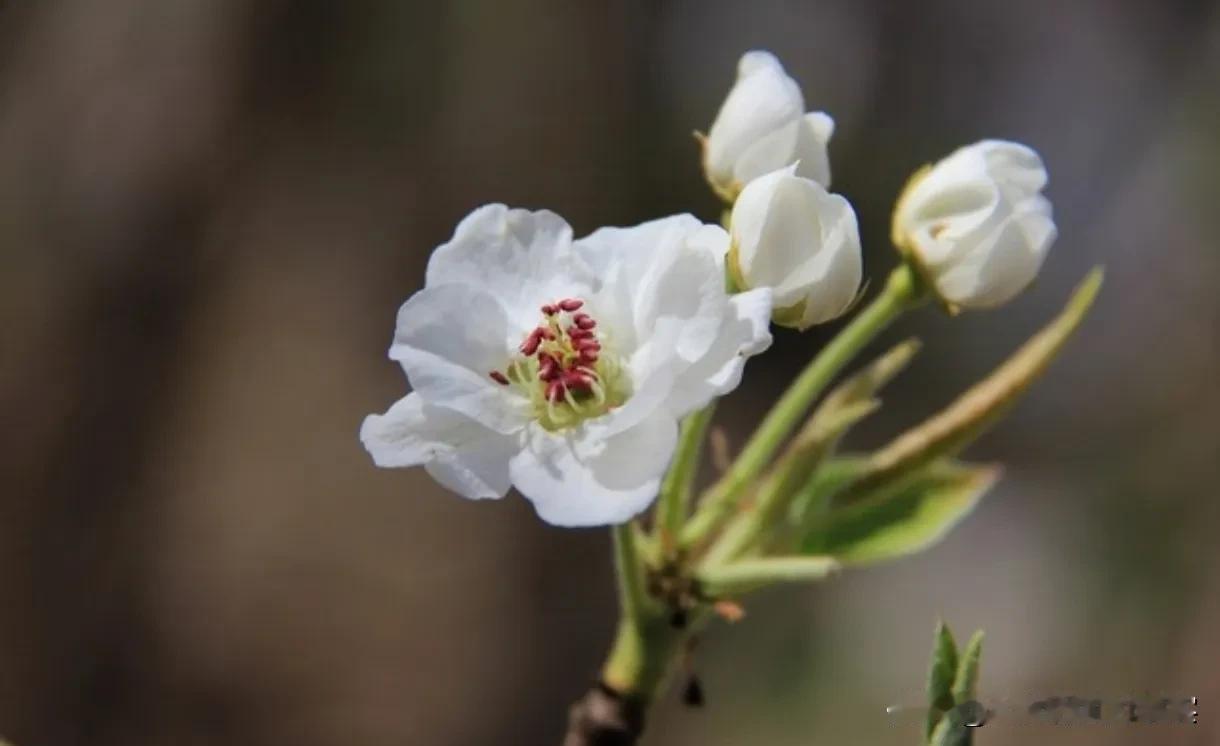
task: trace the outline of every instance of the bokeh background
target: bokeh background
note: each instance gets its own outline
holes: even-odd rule
[[[887,705],[919,705],[935,619],[986,630],[983,699],[1018,708],[1043,695],[1200,697],[1199,726],[1053,727],[1002,714],[978,734],[979,744],[1220,744],[1220,293],[1220,15],[1212,2],[1138,0],[711,2],[199,0],[0,0],[0,733],[21,746],[513,744],[558,743],[567,705],[594,677],[615,619],[607,532],[562,530],[540,523],[520,496],[478,505],[445,494],[420,471],[377,471],[355,437],[360,420],[406,392],[400,369],[385,358],[397,306],[420,285],[427,255],[471,208],[492,201],[558,210],[583,232],[687,210],[714,221],[718,207],[702,183],[690,130],[708,127],[744,49],[772,48],[802,84],[809,107],[834,114],[834,186],[857,206],[874,281],[895,262],[886,243],[889,207],[909,172],[960,144],[991,136],[1031,143],[1049,163],[1060,238],[1036,286],[1006,309],[949,319],[930,309],[901,322],[881,343],[918,333],[927,343],[917,365],[889,390],[886,410],[852,436],[864,449],[944,404],[1052,315],[1090,265],[1105,264],[1108,282],[1093,316],[1047,378],[969,456],[1006,463],[1006,479],[946,542],[916,558],[750,599],[743,623],[713,628],[697,655],[710,706],[693,712],[671,697],[659,707],[645,744],[918,744],[921,714]],[[719,415],[734,443],[833,328],[780,336]]]

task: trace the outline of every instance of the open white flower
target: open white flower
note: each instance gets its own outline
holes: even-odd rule
[[[723,104],[704,142],[704,170],[709,183],[727,201],[731,202],[745,185],[759,176],[798,162],[797,174],[830,187],[830,169],[827,148],[835,125],[830,116],[821,112],[806,113],[800,87],[787,73],[775,55],[765,51],[750,51],[743,55],[738,64],[737,80]]]
[[[654,499],[677,442],[677,419],[738,386],[746,358],[769,347],[770,292],[763,290],[729,296],[723,286],[727,233],[683,214],[628,228],[606,228],[573,242],[571,229],[558,215],[489,205],[475,211],[460,223],[452,240],[434,251],[427,269],[426,286],[401,306],[390,357],[401,363],[414,390],[383,414],[366,417],[360,436],[378,466],[422,466],[444,486],[469,498],[499,498],[515,485],[547,522],[568,527],[620,523],[643,510]]]
[[[730,276],[740,289],[771,287],[775,323],[801,329],[836,318],[850,307],[858,292],[862,277],[861,245],[855,213],[848,201],[840,195],[832,194],[815,181],[796,175],[796,166],[785,167],[750,182],[740,194],[731,213],[732,246],[729,257]]]
[[[961,148],[933,166],[917,173],[906,187],[895,209],[892,228],[894,244],[909,257],[949,307],[982,308],[1002,305],[1032,282],[1057,234],[1050,203],[1041,193],[1048,177],[1038,153],[1023,145],[1007,141],[988,140]]]

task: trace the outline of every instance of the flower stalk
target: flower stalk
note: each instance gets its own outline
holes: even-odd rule
[[[653,545],[661,557],[668,557],[673,553],[684,522],[688,514],[693,491],[693,484],[700,464],[707,431],[715,412],[715,401],[706,407],[691,414],[682,422],[678,445],[673,462],[663,482],[658,499],[657,520],[654,530]]]

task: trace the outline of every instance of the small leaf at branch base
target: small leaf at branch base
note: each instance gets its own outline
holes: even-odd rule
[[[952,689],[958,665],[956,646],[951,632],[942,620],[936,627],[932,660],[928,676],[927,693],[929,705],[926,735],[931,740],[935,729],[945,713],[952,709],[954,704]]]
[[[961,704],[975,699],[979,669],[979,662],[984,634],[980,629],[971,638],[961,654],[952,689],[954,703]]]
[[[916,474],[896,491],[885,491],[813,518],[802,545],[804,553],[833,556],[845,565],[859,565],[892,559],[918,552],[935,544],[969,513],[998,477],[999,468],[987,466],[969,466],[953,462],[938,462]]]
[[[941,718],[929,737],[929,746],[972,746],[974,728],[967,727],[962,707],[953,707]]]

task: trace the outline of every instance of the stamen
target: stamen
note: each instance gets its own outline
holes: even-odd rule
[[[575,389],[584,391],[588,391],[591,383],[590,378],[583,373],[577,370],[566,371],[563,377],[563,383],[567,389]]]
[[[606,401],[606,396],[604,387],[597,380],[590,380],[590,387],[595,399],[597,406],[600,407],[604,405]]]
[[[555,358],[546,352],[539,355],[540,363],[538,376],[543,381],[551,381],[555,379],[559,372],[559,367]]]
[[[579,298],[568,297],[540,305],[541,316],[539,325],[529,330],[505,371],[492,371],[488,375],[499,384],[518,386],[529,399],[540,422],[549,431],[561,430],[607,412],[621,405],[629,393],[623,383],[621,362],[612,355],[602,358],[603,346],[597,320],[583,309],[587,302]]]
[[[583,409],[573,395],[569,388],[564,388],[564,401],[572,410],[581,415],[584,411]]]
[[[520,352],[528,357],[534,355],[537,351],[542,341],[542,337],[538,329],[534,329],[527,337],[525,341],[520,345]]]

